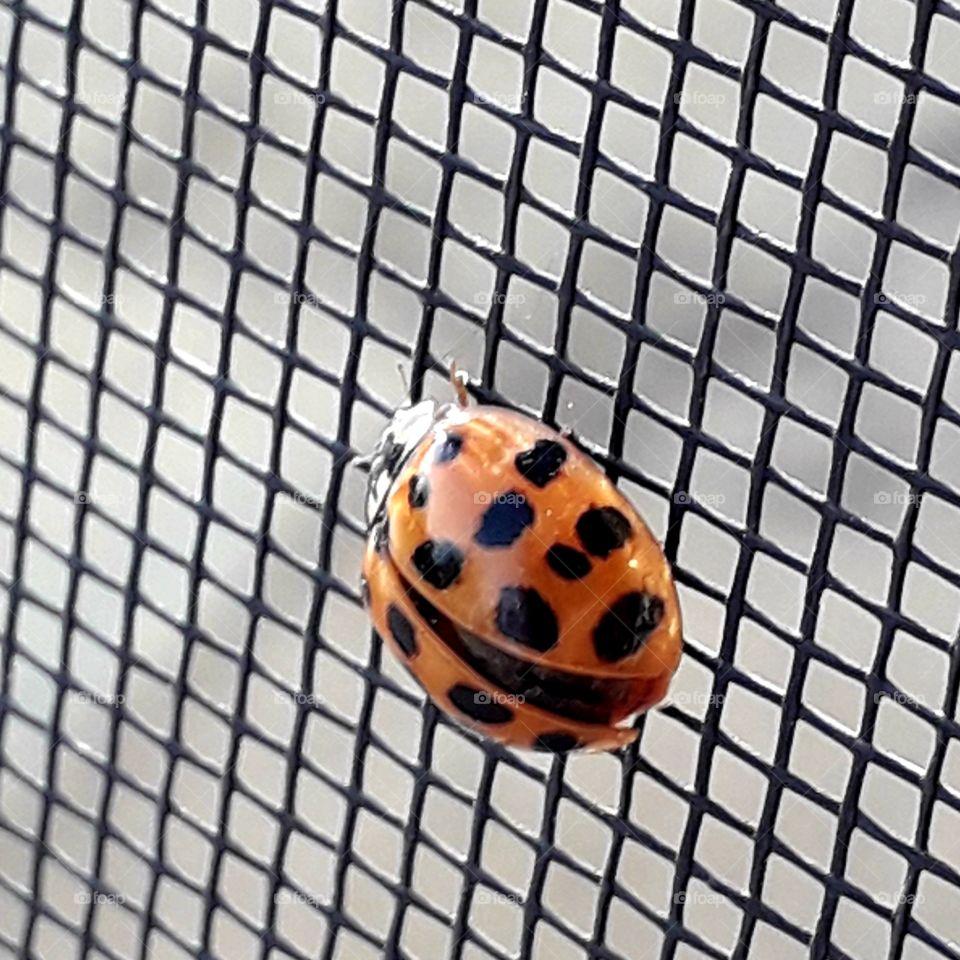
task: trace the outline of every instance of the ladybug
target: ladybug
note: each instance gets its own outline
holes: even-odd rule
[[[574,749],[613,750],[633,742],[638,731],[618,724],[662,700],[681,653],[681,618],[671,571],[660,547],[636,511],[588,455],[566,436],[527,416],[495,406],[468,406],[464,380],[451,370],[458,402],[440,405],[431,399],[399,408],[369,458],[367,513],[369,535],[363,561],[362,595],[376,629],[436,704],[458,721],[510,746],[560,752]]]

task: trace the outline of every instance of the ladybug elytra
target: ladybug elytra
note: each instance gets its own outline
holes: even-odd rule
[[[534,419],[496,406],[467,406],[465,389],[453,372],[459,403],[439,405],[431,399],[398,409],[370,457],[367,510],[370,532],[363,562],[363,595],[374,625],[434,702],[456,719],[509,746],[561,751],[579,748],[609,751],[633,742],[637,731],[618,724],[662,700],[681,655],[681,622],[675,586],[661,548],[635,510],[592,459],[567,438]]]

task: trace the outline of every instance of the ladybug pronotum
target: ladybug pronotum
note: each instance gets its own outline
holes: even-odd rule
[[[370,532],[363,562],[363,596],[375,627],[435,703],[455,719],[509,746],[559,751],[575,749],[611,750],[633,742],[637,730],[617,725],[662,700],[682,650],[680,612],[670,569],[657,542],[632,506],[591,459],[563,435],[524,415],[492,406],[467,407],[464,387],[453,375],[459,403],[440,405],[431,400],[399,408],[370,457],[367,514]]]

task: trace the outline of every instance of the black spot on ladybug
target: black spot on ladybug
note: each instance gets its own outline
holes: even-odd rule
[[[532,749],[539,751],[557,753],[566,753],[581,746],[580,739],[568,733],[558,731],[544,733],[537,737]]]
[[[554,545],[547,551],[546,560],[551,569],[562,578],[569,580],[583,579],[591,570],[592,566],[587,556],[577,549],[559,543]]]
[[[614,663],[637,652],[648,635],[659,623],[663,615],[664,605],[660,598],[639,592],[630,592],[619,598],[604,614],[595,628],[593,636],[596,653],[601,660]]]
[[[440,540],[427,540],[420,544],[414,551],[412,559],[414,567],[426,582],[437,589],[445,589],[455,582],[460,575],[464,562],[463,554],[457,546],[451,542]]]
[[[407,657],[411,657],[417,653],[418,648],[415,633],[413,626],[404,614],[396,605],[390,603],[387,613],[387,622],[392,636],[398,646]]]
[[[557,642],[559,638],[557,619],[551,607],[534,588],[506,587],[501,591],[497,611],[497,626],[502,633],[509,638],[541,652],[551,649]]]
[[[474,537],[478,544],[488,547],[504,547],[512,545],[526,528],[534,522],[534,512],[524,496],[517,491],[511,491],[505,494],[499,494],[496,499],[483,515],[480,526]]]
[[[497,725],[507,723],[513,719],[514,713],[512,709],[505,705],[496,701],[490,693],[464,684],[457,684],[448,691],[448,697],[456,708],[466,716],[480,723]]]
[[[365,576],[361,576],[360,583],[361,598],[365,607],[369,607],[371,598],[369,584]]]
[[[620,511],[613,507],[606,506],[592,508],[583,513],[578,519],[576,525],[576,532],[584,548],[592,555],[605,558],[614,550],[623,546],[627,541],[631,533],[630,522]]]
[[[418,509],[424,507],[429,497],[430,488],[427,476],[423,474],[415,474],[410,480],[408,486],[408,502],[411,508]]]
[[[522,476],[539,488],[545,487],[559,472],[567,457],[567,452],[561,443],[553,440],[542,439],[535,442],[533,447],[516,455],[515,460],[515,466]]]
[[[387,553],[389,544],[389,519],[386,517],[374,528],[373,535],[373,541],[375,550],[382,555]]]
[[[446,433],[442,439],[437,444],[435,448],[435,460],[439,463],[445,463],[454,460],[459,454],[463,445],[463,438],[461,434],[455,433]]]
[[[429,600],[420,593],[408,587],[407,594],[413,603],[417,612],[430,627],[436,628],[439,624],[447,619],[440,612]]]

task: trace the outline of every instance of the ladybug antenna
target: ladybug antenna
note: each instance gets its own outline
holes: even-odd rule
[[[455,393],[458,405],[461,407],[467,407],[469,400],[467,389],[468,376],[465,371],[461,371],[458,367],[456,361],[452,361],[450,368],[450,376],[451,384]]]
[[[400,379],[404,389],[406,400],[405,405],[409,405],[411,397],[411,391],[410,384],[407,372],[402,363],[398,361],[396,364]]]

